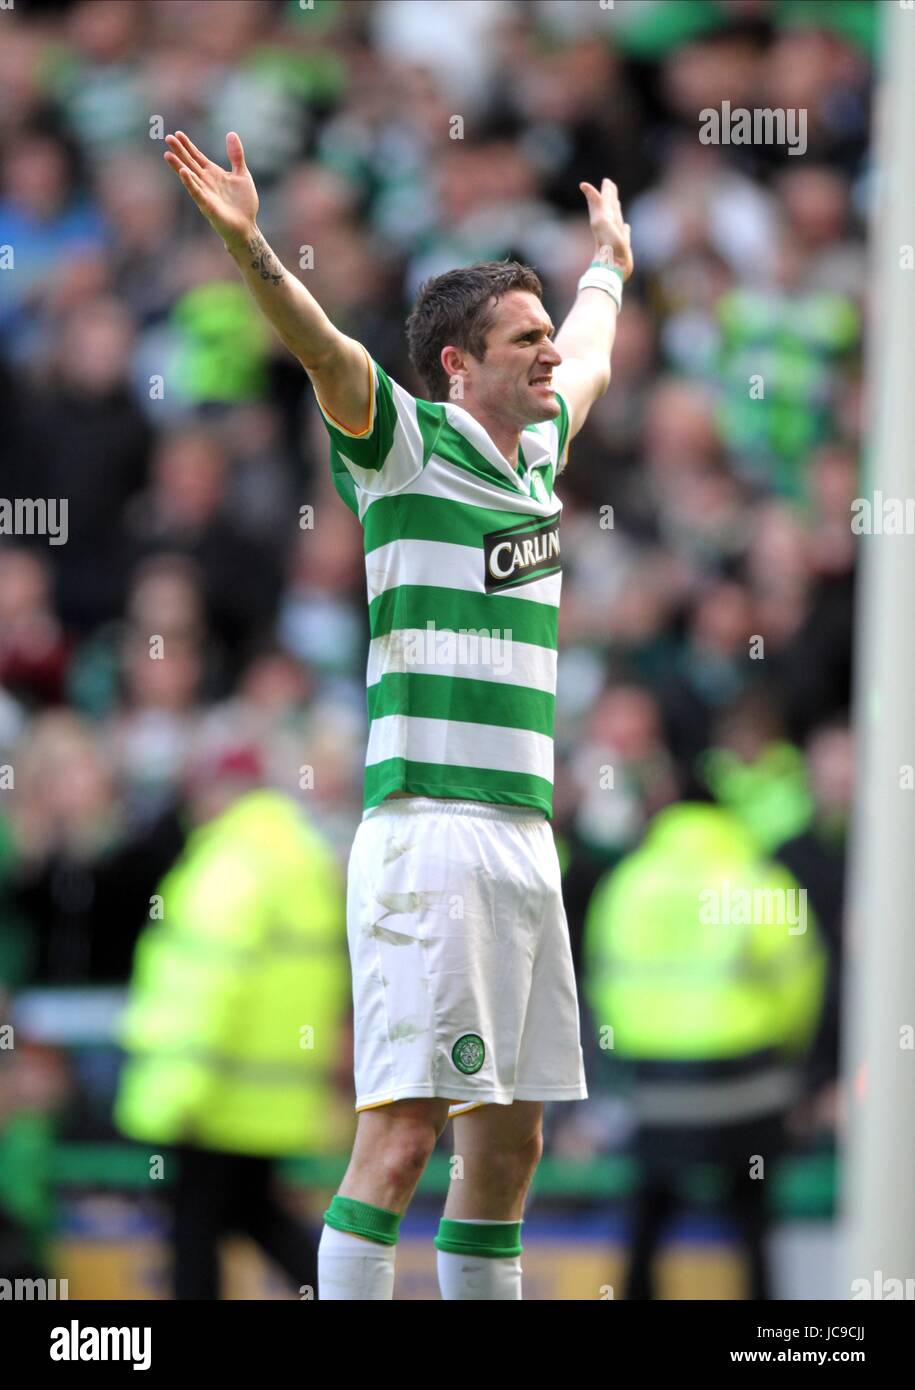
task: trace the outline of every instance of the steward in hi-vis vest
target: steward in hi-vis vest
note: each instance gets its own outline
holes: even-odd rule
[[[822,1001],[825,958],[817,927],[798,883],[784,867],[762,858],[752,835],[732,812],[714,805],[681,802],[657,814],[642,844],[599,884],[588,908],[585,930],[585,989],[596,1027],[612,1027],[612,1056],[634,1062],[636,1112],[647,1126],[715,1127],[784,1111],[795,1096],[795,1063],[813,1034]]]
[[[652,1260],[665,1225],[683,1200],[681,1182],[691,1163],[713,1164],[719,1176],[721,1202],[743,1250],[749,1299],[772,1297],[766,1237],[771,1215],[766,1178],[785,1143],[784,1120],[800,1086],[798,1063],[814,1032],[822,1001],[826,958],[803,889],[786,869],[763,858],[757,840],[732,811],[704,803],[680,803],[660,812],[649,825],[645,841],[599,884],[589,908],[585,928],[586,995],[606,1053],[630,1064],[636,1128],[631,1150],[638,1168],[631,1215],[631,1244],[623,1294],[628,1300],[657,1297]]]
[[[163,917],[148,923],[138,942],[121,1042],[128,1052],[115,1104],[115,1122],[129,1138],[156,1143],[184,1143],[241,1154],[276,1155],[308,1152],[322,1144],[348,1001],[343,889],[335,857],[290,798],[266,789],[246,794],[190,836],[182,856],[159,886]]]

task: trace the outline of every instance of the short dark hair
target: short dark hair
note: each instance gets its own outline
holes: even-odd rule
[[[487,334],[492,325],[494,304],[505,294],[516,290],[527,291],[542,299],[542,283],[533,269],[516,261],[478,263],[470,267],[454,269],[427,280],[420,288],[414,308],[407,321],[406,328],[411,361],[433,400],[447,399],[449,382],[440,360],[442,349],[450,343],[465,350],[481,361],[485,356]]]

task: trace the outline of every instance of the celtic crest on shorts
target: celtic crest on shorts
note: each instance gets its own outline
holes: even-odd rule
[[[459,1071],[466,1074],[473,1074],[479,1071],[483,1064],[485,1056],[485,1048],[482,1038],[473,1033],[464,1035],[457,1040],[452,1050],[452,1060]]]

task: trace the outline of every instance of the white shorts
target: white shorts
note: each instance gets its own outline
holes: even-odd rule
[[[556,850],[549,821],[538,811],[470,802],[417,798],[391,799],[367,811],[357,831],[349,860],[347,918],[354,995],[356,1110],[361,1110],[406,1098],[442,1098],[452,1101],[452,1114],[481,1104],[584,1099],[587,1095],[581,1047],[578,1002]]]

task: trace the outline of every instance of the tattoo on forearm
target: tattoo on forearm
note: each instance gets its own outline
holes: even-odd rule
[[[248,242],[248,248],[252,256],[251,266],[260,273],[261,279],[271,281],[275,286],[280,284],[283,279],[283,267],[268,246],[263,236],[259,234]]]

